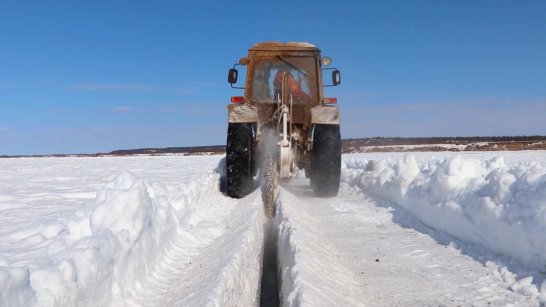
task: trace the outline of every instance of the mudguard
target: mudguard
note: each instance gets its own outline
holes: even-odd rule
[[[340,125],[339,107],[335,105],[331,106],[319,105],[311,108],[311,124],[335,124]]]
[[[257,122],[258,118],[257,107],[243,104],[230,104],[226,107],[228,107],[228,123],[242,123]]]

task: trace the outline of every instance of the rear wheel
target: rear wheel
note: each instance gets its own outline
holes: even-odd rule
[[[314,130],[311,166],[310,181],[316,195],[327,197],[336,196],[339,190],[341,169],[341,138],[339,125],[315,125]]]
[[[253,141],[252,124],[246,123],[229,123],[228,130],[226,152],[226,165],[227,193],[230,197],[239,198],[245,197],[252,191],[254,170],[253,147]]]

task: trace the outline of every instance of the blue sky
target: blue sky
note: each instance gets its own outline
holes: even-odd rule
[[[475,0],[393,1],[256,1],[0,1],[0,154],[92,153],[131,148],[224,144],[226,136],[226,106],[230,96],[239,95],[241,91],[231,89],[226,81],[227,71],[254,43],[262,41],[308,41],[318,46],[342,72],[342,85],[326,90],[328,96],[337,97],[342,113],[342,138],[380,136],[450,136],[546,134],[546,5],[546,1]]]

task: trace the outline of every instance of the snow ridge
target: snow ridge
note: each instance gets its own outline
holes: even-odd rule
[[[458,155],[440,160],[428,160],[419,162],[413,155],[406,155],[403,159],[384,160],[349,159],[344,162],[343,181],[370,195],[387,200],[402,207],[417,217],[425,224],[461,240],[482,246],[496,253],[510,257],[542,273],[546,273],[546,194],[546,168],[535,162],[507,166],[502,156],[485,161],[481,161],[463,157]]]
[[[254,305],[258,300],[260,264],[260,252],[263,245],[263,230],[264,218],[258,191],[241,202],[224,196],[219,190],[220,178],[225,167],[222,159],[216,170],[208,170],[178,185],[168,185],[137,177],[131,172],[123,171],[96,194],[96,198],[67,218],[60,218],[51,226],[27,230],[38,233],[30,237],[40,237],[47,251],[47,261],[30,266],[12,266],[0,257],[0,306],[116,306],[215,305]],[[239,221],[234,228],[232,221]],[[46,235],[53,240],[45,240]]]

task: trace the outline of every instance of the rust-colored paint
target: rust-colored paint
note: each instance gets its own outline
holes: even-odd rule
[[[302,124],[310,127],[312,118],[310,108],[322,104],[323,99],[323,95],[321,63],[321,53],[320,49],[313,45],[308,43],[296,42],[285,43],[277,42],[264,42],[256,44],[249,49],[248,56],[244,57],[239,60],[239,64],[246,64],[245,97],[245,104],[256,106],[259,120],[267,120],[272,113],[271,106],[253,101],[250,97],[252,90],[254,65],[256,58],[274,58],[279,56],[286,57],[305,57],[314,59],[316,74],[308,76],[313,88],[317,88],[317,94],[311,102],[304,104],[294,104],[291,121],[295,124]],[[233,116],[229,115],[230,123],[233,118],[238,123],[240,116],[236,115]],[[232,112],[236,108],[228,108],[228,112]]]

